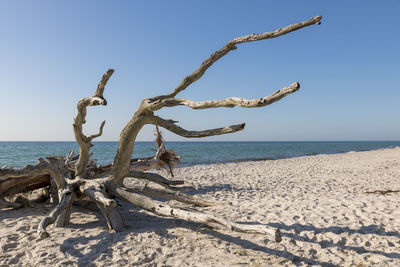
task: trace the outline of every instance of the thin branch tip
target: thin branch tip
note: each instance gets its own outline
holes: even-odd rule
[[[110,68],[111,69],[108,69],[106,73],[103,75],[101,80],[98,85],[95,94],[94,93],[93,97],[98,97],[104,100],[104,104],[101,105],[106,105],[107,103],[103,96],[104,89],[109,79],[112,75],[114,73],[114,69]]]

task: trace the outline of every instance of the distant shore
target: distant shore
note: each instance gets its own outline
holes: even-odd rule
[[[42,216],[51,211],[51,206],[40,206],[30,209],[0,210],[0,265],[47,266],[61,265],[84,266],[91,264],[102,266],[132,265],[157,266],[234,266],[238,265],[257,266],[295,266],[299,265],[346,266],[400,266],[400,193],[378,194],[366,194],[375,190],[390,190],[400,189],[400,147],[363,152],[354,152],[339,154],[308,156],[286,159],[200,165],[178,168],[174,172],[176,179],[183,179],[195,189],[186,192],[225,204],[219,206],[196,209],[228,218],[237,222],[260,223],[281,229],[283,241],[277,244],[270,236],[233,233],[229,231],[214,231],[201,225],[173,219],[156,217],[146,212],[137,210],[125,203],[120,207],[127,227],[121,233],[110,233],[104,229],[105,222],[98,212],[88,211],[74,206],[70,227],[50,229],[50,239],[38,240],[36,236],[36,228]],[[126,185],[143,182],[127,178]],[[163,175],[167,175],[167,170],[159,170]],[[167,201],[172,205],[176,205],[175,201]]]
[[[193,164],[186,163],[182,163],[175,167],[180,168],[189,167],[197,165],[219,164],[230,163],[236,163],[245,162],[258,161],[279,160],[295,158],[307,157],[308,156],[329,155],[342,154],[358,152],[362,152],[377,151],[381,150],[390,149],[400,148],[400,146],[391,146],[391,147],[366,150],[345,151],[341,152],[323,153],[310,153],[310,154],[294,156],[290,157],[274,158],[270,157],[260,158],[246,158],[230,160],[225,161],[221,161],[202,163],[191,163]]]

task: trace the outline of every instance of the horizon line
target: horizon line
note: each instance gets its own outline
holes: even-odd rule
[[[172,140],[168,141],[165,141],[166,143],[171,142],[400,142],[400,140],[213,140],[209,141],[203,140],[192,140],[188,141],[178,140]],[[73,142],[77,142],[74,140],[0,140],[0,142]],[[92,141],[92,143],[113,142],[119,143],[118,142],[120,141],[116,140],[103,140],[99,141]],[[153,140],[137,140],[139,141],[134,141],[137,142],[156,142]]]

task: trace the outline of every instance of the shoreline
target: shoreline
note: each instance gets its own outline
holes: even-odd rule
[[[36,230],[41,218],[52,210],[51,204],[16,210],[0,210],[0,265],[47,266],[69,265],[74,266],[119,266],[130,265],[153,266],[236,266],[240,265],[255,266],[304,266],[308,265],[331,266],[400,266],[400,193],[386,194],[367,194],[366,191],[400,189],[400,147],[387,149],[337,154],[308,156],[275,160],[212,164],[178,168],[174,171],[175,179],[182,179],[193,188],[186,193],[222,203],[222,205],[195,209],[211,214],[216,214],[239,223],[253,223],[278,228],[282,231],[282,242],[277,243],[270,236],[236,233],[224,230],[215,231],[201,225],[171,218],[158,217],[121,202],[119,208],[126,224],[123,232],[109,233],[105,228],[106,223],[99,211],[90,211],[74,206],[71,218],[71,224],[64,228],[49,228],[50,238],[38,241]],[[145,185],[144,181],[127,179],[125,185]],[[176,201],[166,201],[170,205],[178,205]],[[160,170],[156,172],[166,175],[167,170]]]
[[[350,153],[367,152],[378,151],[383,150],[400,148],[400,146],[393,146],[391,147],[382,148],[367,150],[363,150],[345,151],[341,152],[323,153],[315,153],[297,156],[290,157],[274,158],[264,157],[266,158],[248,158],[238,159],[223,161],[208,162],[202,163],[182,163],[182,165],[179,164],[173,168],[183,168],[195,166],[200,165],[223,164],[228,163],[236,163],[247,162],[270,161],[299,158],[312,156],[331,155],[337,155]]]

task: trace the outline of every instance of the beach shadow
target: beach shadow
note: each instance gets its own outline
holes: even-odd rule
[[[9,208],[0,209],[0,221],[7,219],[17,219],[22,218],[28,216],[32,216],[45,215],[49,213],[55,206],[51,204],[42,204],[34,207],[25,207],[17,209]]]
[[[211,229],[207,229],[207,231],[202,232],[218,239],[238,245],[245,249],[262,252],[267,254],[277,256],[277,257],[286,259],[290,261],[297,266],[301,266],[305,264],[308,265],[317,265],[327,267],[340,267],[338,265],[328,262],[319,261],[315,259],[305,257],[296,255],[288,251],[284,250],[279,250],[266,247],[252,242],[248,240],[235,237],[228,234],[222,233]]]
[[[285,249],[281,250],[269,248],[255,243],[251,241],[213,230],[205,225],[173,218],[165,218],[151,215],[147,213],[136,210],[131,215],[133,218],[128,219],[125,214],[123,215],[126,225],[123,232],[115,233],[109,233],[105,231],[91,237],[77,236],[66,239],[61,246],[62,251],[78,258],[77,266],[88,266],[96,260],[101,258],[103,254],[108,252],[117,242],[123,242],[128,234],[132,233],[136,235],[138,234],[150,232],[168,239],[175,239],[177,236],[168,233],[168,230],[176,228],[185,228],[194,232],[200,232],[220,240],[240,246],[241,248],[265,253],[269,255],[273,255],[283,260],[287,260],[296,265],[317,265],[331,267],[337,267],[339,266],[328,262],[317,261],[319,260],[297,255],[287,251]],[[93,245],[87,246],[82,246],[92,241],[96,241]],[[90,223],[89,228],[94,226]]]
[[[78,266],[87,266],[95,259],[100,256],[99,249],[106,251],[110,249],[114,243],[109,241],[110,236],[114,235],[114,233],[108,233],[106,230],[96,235],[88,237],[78,236],[71,238],[65,239],[61,245],[60,249],[63,253],[67,253],[74,257],[78,258],[78,263],[77,261]],[[83,252],[83,250],[87,249],[84,245],[94,240],[97,242],[95,246],[90,246],[90,251],[86,253]],[[72,261],[70,262],[65,262],[61,264],[71,264],[76,263]]]
[[[328,248],[333,247],[340,248],[344,250],[352,250],[359,254],[363,254],[368,253],[380,255],[390,258],[400,259],[400,253],[388,253],[383,251],[373,250],[369,250],[362,246],[350,246],[346,245],[346,239],[341,236],[339,236],[343,238],[337,243],[326,240],[317,241],[316,239],[305,236],[300,236],[299,233],[306,231],[312,231],[316,234],[329,232],[340,235],[342,233],[346,233],[350,235],[357,234],[372,234],[382,236],[394,236],[400,238],[400,233],[392,231],[388,232],[383,229],[378,225],[373,225],[363,226],[358,229],[351,229],[348,227],[331,226],[326,228],[320,227],[316,227],[312,225],[305,225],[297,223],[291,225],[287,225],[280,223],[269,223],[268,226],[281,229],[282,230],[289,231],[293,230],[296,233],[282,232],[282,237],[286,237],[297,241],[306,242],[317,244],[321,246],[321,248]]]
[[[238,188],[234,187],[230,184],[216,184],[218,185],[206,186],[201,186],[195,189],[186,190],[184,191],[186,194],[193,195],[210,193],[224,191],[234,191],[232,192],[247,191],[251,189],[247,188]]]
[[[60,247],[60,250],[77,258],[77,262],[78,266],[88,266],[94,261],[104,256],[103,254],[112,253],[112,248],[116,243],[125,241],[126,237],[129,233],[138,234],[150,232],[168,239],[172,239],[177,237],[167,232],[169,229],[180,228],[185,228],[195,232],[199,232],[224,241],[235,244],[245,249],[266,253],[291,262],[296,265],[317,265],[333,267],[338,265],[327,262],[319,261],[312,256],[306,257],[289,252],[283,247],[283,250],[270,248],[226,233],[216,231],[201,224],[181,220],[177,219],[160,217],[151,215],[136,208],[128,208],[125,202],[121,210],[126,226],[123,232],[115,233],[110,233],[105,229],[101,232],[93,236],[78,236],[65,239]],[[328,227],[318,227],[311,225],[296,224],[288,225],[281,223],[270,223],[268,226],[283,230],[282,237],[301,242],[307,242],[319,245],[322,249],[334,247],[340,248],[344,250],[352,250],[359,254],[370,253],[396,259],[400,258],[400,253],[388,253],[383,251],[369,250],[362,246],[349,246],[342,242],[337,243],[326,240],[317,241],[316,239],[298,234],[305,231],[313,231],[315,234],[331,232],[339,235],[342,233],[355,234],[373,234],[381,236],[391,236],[400,237],[400,233],[391,231],[387,232],[378,225],[363,226],[358,229],[351,229],[347,227],[332,226]],[[89,211],[85,209],[85,213],[94,213],[99,220],[87,222],[82,224],[70,224],[66,226],[68,228],[81,229],[93,229],[106,226],[106,223],[100,211]],[[10,212],[0,213],[0,219],[21,217],[21,210],[14,212]],[[43,210],[35,209],[23,209],[30,215],[44,214]],[[83,212],[83,209],[74,207],[74,212],[78,211]],[[51,205],[45,207],[51,211]],[[287,232],[291,231],[295,233]]]
[[[373,234],[383,236],[394,236],[400,238],[400,233],[392,231],[388,232],[384,230],[381,226],[377,225],[373,225],[363,226],[358,229],[352,229],[348,227],[333,226],[327,227],[318,227],[311,225],[307,225],[296,223],[291,225],[287,225],[280,223],[269,223],[268,225],[272,227],[277,228],[288,231],[293,230],[297,232],[310,231],[314,231],[316,234],[329,232],[337,234],[345,233],[352,234]]]
[[[121,211],[125,226],[122,232],[109,232],[107,229],[106,222],[100,210],[96,211],[95,210],[87,211],[88,214],[96,215],[97,220],[91,221],[84,223],[69,223],[65,228],[82,230],[87,229],[96,229],[100,228],[104,231],[92,236],[82,235],[81,237],[78,232],[77,236],[72,237],[65,239],[60,247],[61,251],[76,258],[76,260],[68,261],[61,264],[76,264],[79,266],[91,266],[95,260],[100,259],[113,251],[113,246],[118,243],[126,241],[126,236],[132,233],[136,235],[138,234],[150,232],[164,237],[165,238],[174,239],[177,237],[167,232],[170,228],[176,227],[177,220],[166,218],[165,219],[142,212],[137,212],[141,209],[134,208],[130,208],[129,213],[127,210]],[[82,212],[84,209],[80,207],[74,207],[74,212],[78,211]],[[118,265],[124,265],[129,263],[124,262]],[[130,248],[127,246],[128,249],[134,249],[134,247]]]

